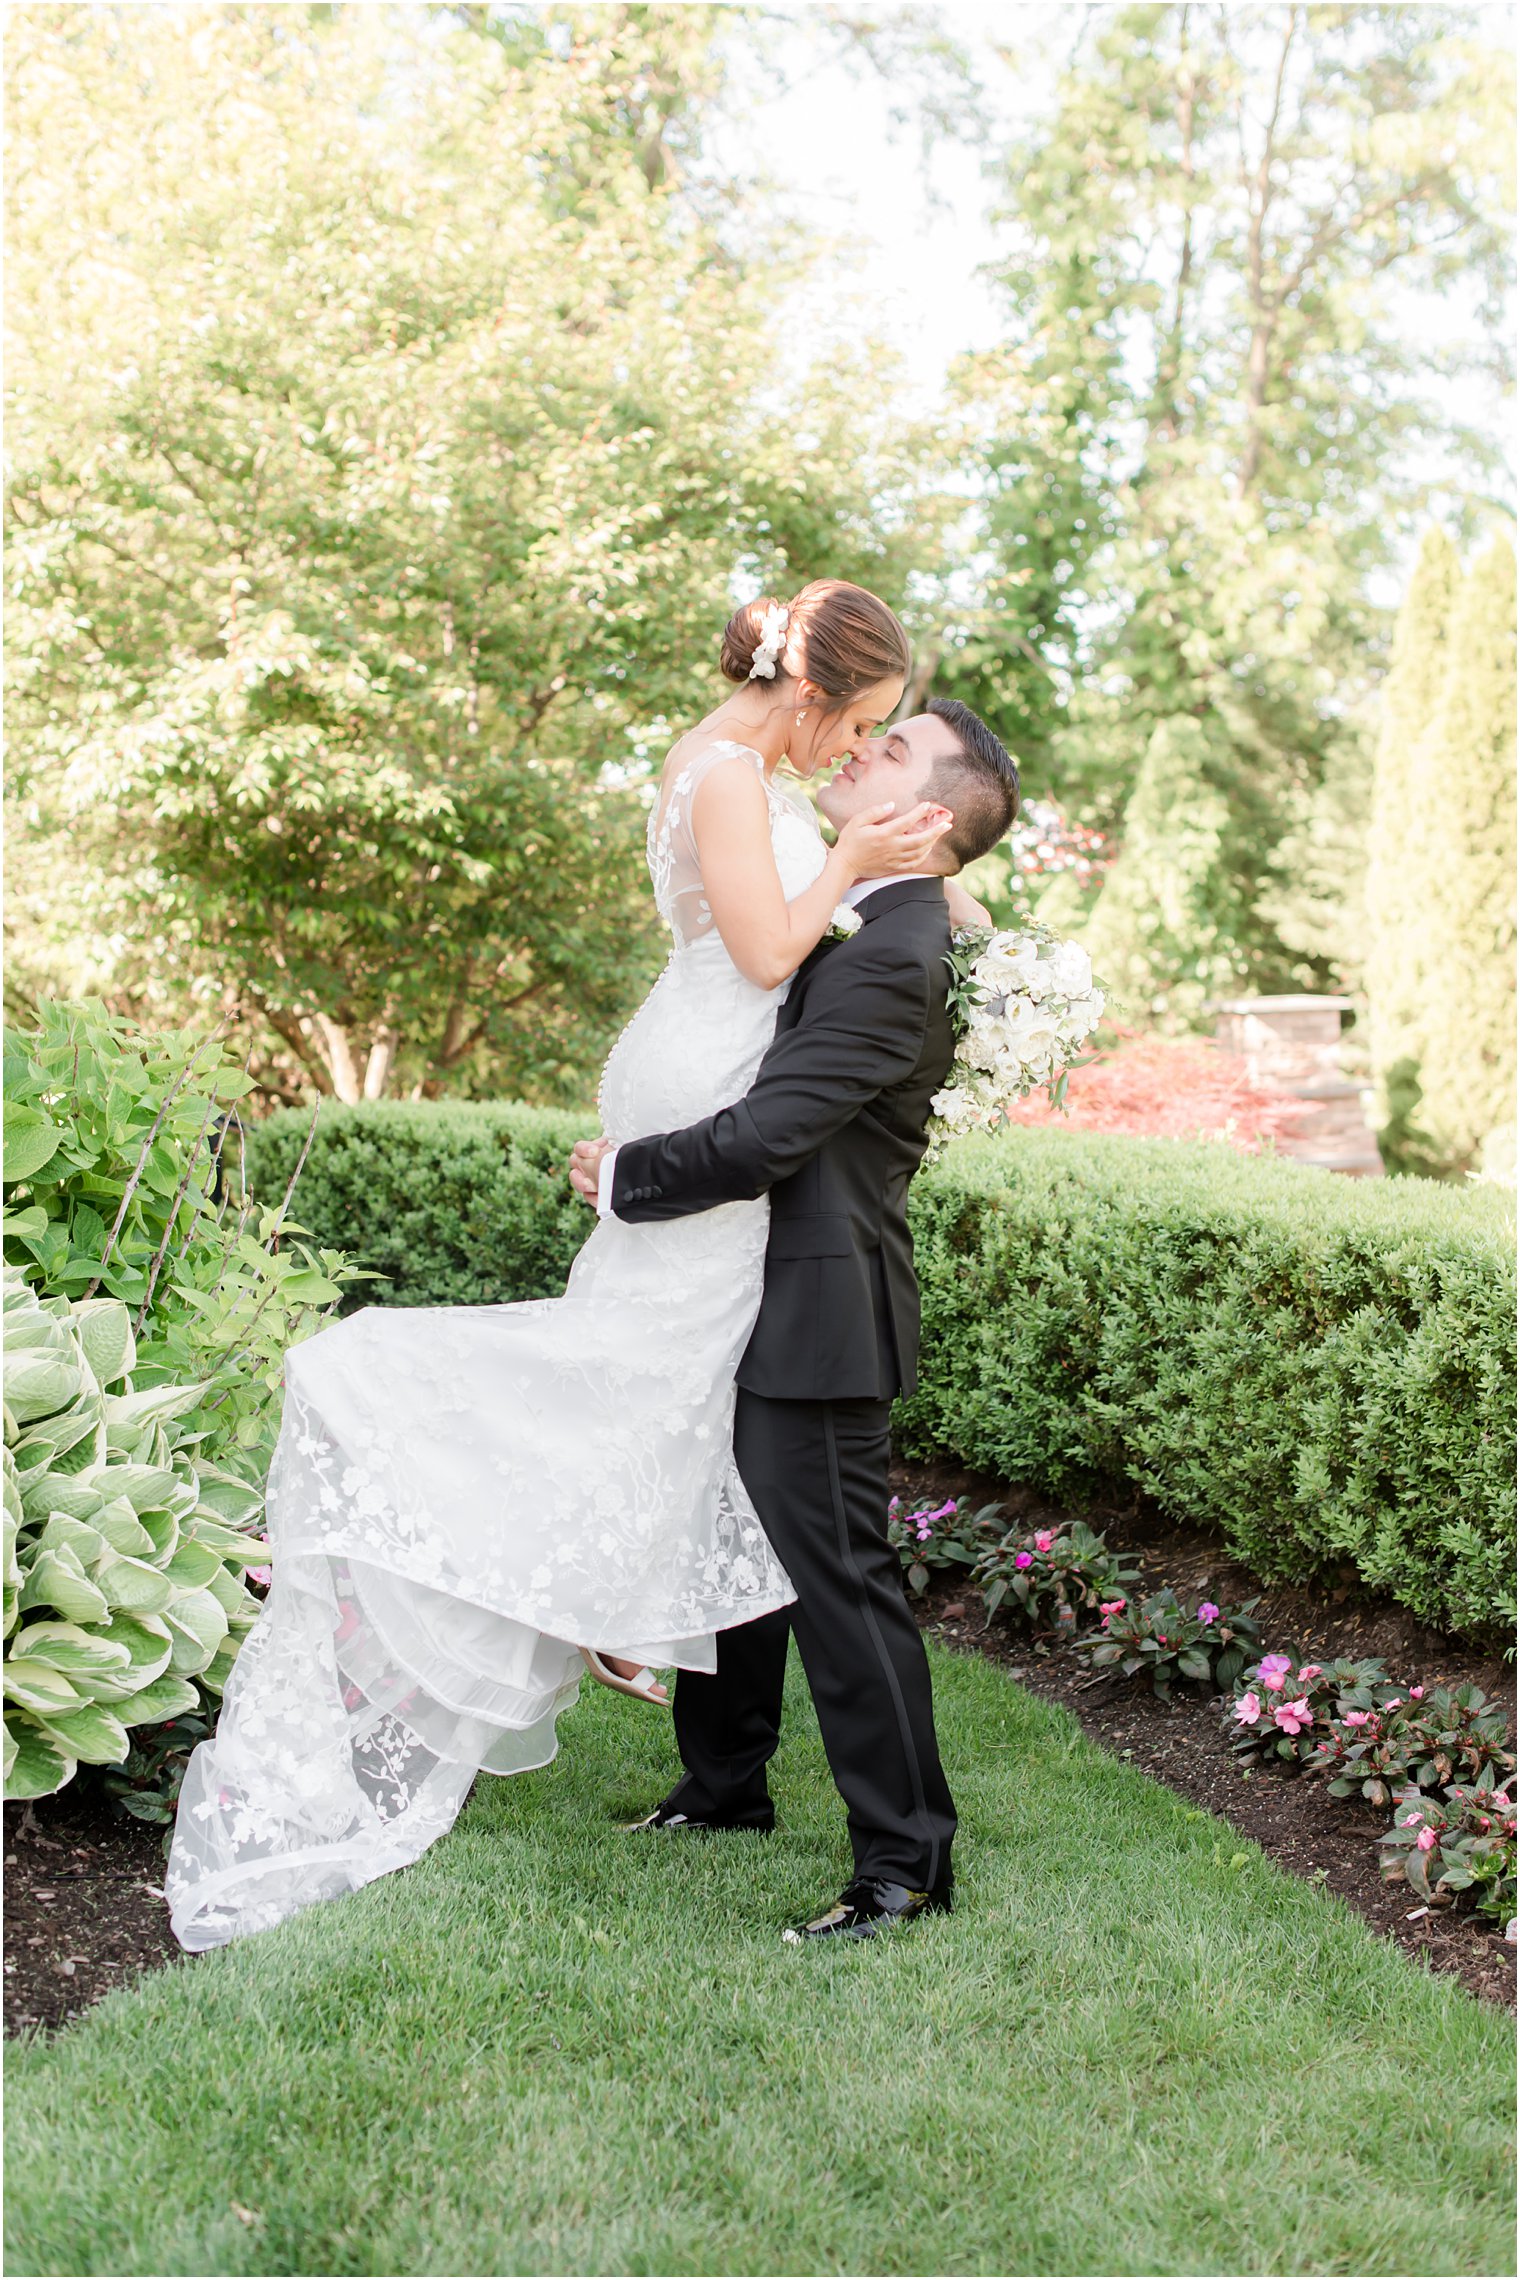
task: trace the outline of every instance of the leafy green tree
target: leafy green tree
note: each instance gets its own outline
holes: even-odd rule
[[[92,982],[109,973],[116,1000],[181,1013],[200,1006],[283,1042],[285,1082],[356,1100],[399,1087],[574,1094],[659,953],[642,867],[642,779],[666,727],[711,700],[711,661],[736,569],[785,588],[825,568],[897,590],[913,543],[873,534],[885,464],[870,373],[845,366],[779,385],[771,335],[796,251],[767,244],[720,184],[688,179],[695,131],[676,97],[715,80],[717,11],[606,6],[455,28],[424,10],[23,11],[10,58],[13,274],[12,707],[14,801],[30,837],[22,968],[48,978],[84,914]]]
[[[1241,986],[1313,986],[1334,976],[1326,930],[1278,927],[1304,835],[1354,837],[1350,818],[1315,808],[1322,789],[1339,770],[1331,811],[1365,791],[1365,762],[1343,762],[1348,727],[1376,672],[1384,627],[1367,586],[1425,502],[1410,469],[1415,445],[1449,445],[1448,460],[1486,480],[1495,455],[1453,424],[1428,380],[1502,350],[1464,347],[1447,313],[1455,303],[1491,320],[1507,278],[1505,54],[1484,42],[1481,11],[1440,8],[1168,5],[1092,11],[1059,82],[1057,104],[1008,155],[1006,190],[1008,343],[966,370],[967,414],[985,425],[993,570],[980,610],[948,609],[939,681],[1023,734],[1031,784],[1107,830],[1118,827],[1157,725],[1187,715],[1202,725],[1210,779],[1231,808],[1207,889],[1209,960],[1225,952]]]
[[[1503,538],[1480,555],[1453,598],[1439,706],[1416,756],[1415,803],[1425,825],[1418,929],[1423,942],[1419,1072],[1421,1121],[1442,1157],[1459,1167],[1474,1163],[1487,1139],[1515,1123],[1516,1057],[1515,955],[1516,733],[1516,570],[1514,548]]]

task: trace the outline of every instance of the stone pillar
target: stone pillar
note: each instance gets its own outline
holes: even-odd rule
[[[1349,1176],[1381,1176],[1383,1168],[1373,1133],[1366,1122],[1360,1087],[1343,1073],[1340,1060],[1341,1018],[1352,1006],[1344,997],[1285,995],[1216,1001],[1211,1008],[1216,1018],[1216,1047],[1243,1060],[1248,1081],[1261,1090],[1297,1100],[1302,1106],[1292,1132],[1277,1141],[1279,1153]]]

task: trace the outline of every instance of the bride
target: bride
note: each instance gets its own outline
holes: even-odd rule
[[[575,1262],[564,1297],[509,1306],[363,1310],[291,1350],[267,1507],[274,1580],[265,1610],[234,1666],[216,1735],[195,1750],[183,1788],[166,1882],[175,1936],[191,1951],[215,1947],[412,1862],[454,1822],[478,1771],[509,1774],[548,1763],[582,1671],[660,1701],[649,1666],[713,1670],[716,1633],[779,1608],[794,1596],[734,1468],[730,1439],[736,1369],[759,1307],[769,1207],[762,1198],[648,1226],[602,1218]],[[602,1129],[617,1140],[688,1125],[744,1094],[769,1043],[786,986],[855,879],[921,871],[934,837],[923,816],[873,809],[826,847],[810,808],[775,781],[781,762],[802,777],[855,752],[898,706],[911,662],[904,629],[883,602],[854,585],[820,580],[787,605],[752,603],[735,614],[722,637],[721,671],[738,688],[671,749],[651,816],[647,849],[657,905],[675,940],[667,967],[609,1056],[599,1090]]]

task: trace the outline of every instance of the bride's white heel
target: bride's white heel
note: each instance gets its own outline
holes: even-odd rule
[[[580,1645],[579,1651],[593,1677],[607,1687],[658,1707],[668,1707],[668,1693],[650,1668],[640,1668],[631,1679],[617,1674],[596,1650]]]

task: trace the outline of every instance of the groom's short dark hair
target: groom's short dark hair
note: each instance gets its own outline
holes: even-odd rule
[[[1009,831],[1019,811],[1019,777],[1017,767],[1005,747],[981,718],[959,700],[935,698],[927,706],[928,713],[943,722],[955,738],[960,751],[937,760],[926,788],[927,795],[954,811],[955,822],[942,841],[963,868],[993,848]]]

